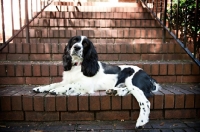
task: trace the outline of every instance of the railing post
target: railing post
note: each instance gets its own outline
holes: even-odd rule
[[[167,0],[164,0],[164,12],[163,25],[163,43],[165,43],[166,39],[166,28],[165,30],[166,25],[166,21],[167,7]]]
[[[196,4],[195,15],[195,27],[194,25],[195,28],[193,40],[194,44],[194,58],[196,58],[197,49],[198,51],[199,49],[197,48],[200,48],[200,44],[198,47],[197,44],[198,46],[197,39],[197,25],[198,15],[199,17],[198,13],[199,7],[198,9],[199,5],[198,7],[199,3],[198,1],[200,0],[196,0]],[[199,40],[198,39],[198,41],[199,41]],[[199,59],[200,59],[200,58],[199,57]]]
[[[169,20],[168,25],[171,33],[172,30],[172,0],[170,0],[170,20],[169,18],[170,22]]]
[[[27,27],[26,28],[26,43],[30,43],[30,39],[29,30],[29,21],[28,8],[28,0],[25,0],[25,14]]]
[[[19,0],[18,5],[19,3],[19,23],[20,29],[22,27],[21,20],[21,0]]]
[[[13,11],[13,0],[11,0],[11,16],[12,28],[12,37],[14,34],[14,24]]]
[[[179,26],[178,28],[179,22],[179,0],[177,2],[177,13],[176,20],[177,18],[176,23],[176,39],[178,39],[178,35],[179,29],[178,31]]]
[[[4,11],[3,0],[1,0],[1,9],[2,23],[2,33],[3,37],[2,35],[3,39],[3,43],[5,43],[5,31],[4,18]]]
[[[156,0],[156,16],[157,18],[158,6],[158,0]]]
[[[185,18],[184,16],[185,20],[184,18],[185,23],[184,28],[184,41],[183,39],[184,48],[186,48],[187,38],[187,9],[188,11],[187,6],[186,4],[185,9]]]

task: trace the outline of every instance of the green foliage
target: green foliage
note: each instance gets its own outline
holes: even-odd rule
[[[169,23],[169,27],[173,28],[171,29],[176,29],[178,25],[178,30],[181,31],[181,38],[183,37],[185,32],[186,32],[187,36],[187,38],[192,38],[194,37],[195,29],[195,16],[196,4],[196,0],[179,0],[179,7],[178,4],[178,0],[172,0],[172,5],[171,2],[168,6],[167,14],[167,18]],[[200,5],[199,3],[198,8],[199,8],[197,12],[198,12],[197,19],[197,31],[198,37],[200,34]],[[187,30],[185,29],[186,27],[187,29]]]

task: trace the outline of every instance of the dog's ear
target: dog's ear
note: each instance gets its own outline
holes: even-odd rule
[[[82,71],[84,75],[89,77],[93,76],[97,73],[99,69],[98,60],[98,56],[93,44],[89,39],[85,39],[83,42],[83,48],[84,46],[83,53],[83,59],[81,67],[81,71]]]
[[[71,38],[68,42],[67,46],[65,46],[63,57],[63,63],[64,71],[68,71],[71,70],[72,66],[72,57],[70,55],[70,51],[71,45],[73,38]]]

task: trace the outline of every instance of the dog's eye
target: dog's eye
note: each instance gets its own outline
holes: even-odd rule
[[[77,42],[77,40],[75,38],[73,41],[73,44]]]
[[[85,42],[83,42],[83,46],[84,48],[87,47],[88,44]]]
[[[88,42],[85,40],[83,40],[82,44],[84,48],[88,46]]]

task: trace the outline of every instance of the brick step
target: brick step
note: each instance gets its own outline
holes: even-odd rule
[[[38,30],[43,28],[44,27],[48,29],[49,28],[62,28],[59,30],[68,29],[72,29],[81,28],[82,30],[86,29],[85,30],[89,29],[94,30],[93,28],[97,29],[96,30],[100,28],[113,28],[122,29],[137,28],[160,28],[159,24],[154,20],[148,19],[144,20],[136,19],[106,19],[102,18],[98,19],[66,19],[58,18],[60,19],[44,18],[37,18],[30,24],[30,28],[36,28],[36,26]]]
[[[57,96],[46,93],[33,93],[31,89],[35,86],[10,86],[12,87],[4,86],[6,87],[1,86],[0,91],[0,120],[3,121],[64,121],[97,120],[136,120],[139,115],[139,106],[135,98],[131,95],[123,96],[107,96],[104,91],[99,91],[89,95],[75,96],[69,96],[61,95]],[[193,118],[200,118],[200,106],[199,102],[200,96],[200,90],[196,84],[162,84],[163,89],[155,93],[153,97],[148,98],[151,104],[150,119],[178,119],[182,118],[186,119]]]
[[[137,12],[147,12],[147,10],[146,10],[137,4],[138,5],[133,5],[133,6],[131,5],[122,7],[118,7],[114,5],[112,6],[103,6],[105,7],[99,6],[62,6],[58,7],[60,13],[63,12],[113,12],[111,13],[117,12],[122,13],[126,12],[130,13]],[[48,10],[48,7],[42,14],[43,17],[44,15],[45,17],[46,13],[48,18],[49,14],[51,15],[54,15],[55,12],[58,12],[57,8],[54,6],[55,7],[50,7],[52,8]],[[35,14],[37,13],[35,12],[34,12]]]
[[[121,29],[123,28],[117,29],[97,29],[93,28],[89,29],[73,29],[73,28],[65,30],[61,29],[49,29],[47,28],[42,30],[38,29],[30,29],[30,42],[43,42],[44,40],[44,43],[52,42],[56,41],[56,39],[61,39],[67,40],[65,39],[70,38],[77,35],[77,36],[82,35],[86,36],[91,39],[95,38],[96,39],[110,39],[115,41],[113,42],[117,42],[118,39],[126,39],[122,42],[125,43],[132,43],[129,41],[133,41],[135,39],[162,39],[162,28],[144,28],[146,29],[140,28],[133,28]],[[18,35],[14,42],[18,42],[19,40],[17,39],[21,39],[22,43],[25,39],[26,34],[24,33]],[[172,39],[168,33],[167,37]],[[46,42],[45,41],[46,38]]]
[[[154,53],[156,54],[150,53],[152,54],[140,53],[108,53],[99,53],[98,56],[100,61],[123,61],[121,60],[128,61],[178,61],[179,63],[179,60],[186,61],[190,60],[189,56],[186,54],[160,54]],[[64,55],[60,53],[58,54],[51,54],[45,53],[47,54],[39,53],[33,53],[31,54],[27,53],[23,54],[19,53],[17,54],[1,54],[0,59],[0,60],[5,61],[58,61],[62,60],[62,55]]]
[[[63,27],[63,28],[52,27],[48,28],[43,28],[43,29],[35,27],[30,28],[30,37],[71,37],[74,35],[81,35],[79,34],[87,35],[88,38],[92,38],[96,37],[97,39],[100,38],[141,38],[148,38],[161,39],[162,35],[162,28],[157,27],[141,28],[113,28],[111,29],[105,26],[104,28],[98,27],[94,28],[90,27],[86,28],[71,27],[67,28]],[[19,33],[18,37],[25,37],[25,32],[20,34]],[[155,36],[153,35],[157,35],[157,37]],[[18,30],[14,31],[17,32]]]
[[[167,61],[190,60],[189,56],[185,53],[183,49],[177,44],[125,44],[120,44],[122,43],[115,44],[109,43],[111,44],[104,44],[94,43],[95,46],[99,57],[99,60],[104,61]],[[12,44],[11,44],[2,51],[0,58],[1,61],[61,61],[63,53],[66,43],[62,43],[58,44],[54,43],[33,43],[29,44],[16,43]]]
[[[53,5],[66,6],[95,6],[100,7],[98,6],[103,7],[131,7],[129,6],[134,7],[138,7],[138,3],[136,3],[137,1],[135,0],[131,0],[133,1],[126,3],[128,2],[112,2],[114,1],[110,2],[70,2],[72,1],[65,2],[67,1],[63,2],[64,1],[60,2],[56,1],[57,2],[53,2]]]
[[[145,43],[149,44],[153,44],[162,43],[162,39],[156,39],[158,38],[153,39],[143,38],[133,38],[135,39],[127,38],[126,39],[120,38],[98,38],[98,39],[91,37],[92,38],[88,37],[93,43],[112,44],[135,44],[140,43],[145,44]],[[62,37],[64,38],[54,37],[50,38],[48,37],[44,38],[37,37],[33,38],[30,38],[30,43],[49,43],[47,44],[56,43],[64,43],[68,42],[68,41],[71,37]],[[13,40],[14,43],[26,43],[26,41],[24,37],[18,37]],[[78,35],[82,35],[86,36],[84,34],[80,34],[71,30],[69,35],[74,36]],[[166,42],[169,43],[175,42],[175,40],[173,39],[166,39]],[[62,35],[64,35],[63,33]],[[67,36],[67,34],[65,35]]]
[[[31,85],[29,84],[36,85],[42,85],[60,81],[62,80],[63,66],[61,61],[23,61],[1,61],[0,64],[0,70],[1,68],[0,77],[0,84],[9,85]],[[109,63],[115,65],[136,65],[140,67],[145,70],[145,71],[159,82],[162,83],[190,83],[199,82],[200,74],[200,69],[195,63],[187,61],[132,61],[112,61],[110,62],[106,61],[106,63]]]
[[[122,12],[114,11],[116,12],[111,12],[104,10],[106,11],[101,11],[93,12],[95,11],[79,12],[61,12],[56,11],[54,12],[50,11],[48,12],[46,11],[42,13],[42,14],[37,17],[40,18],[52,18],[57,19],[61,18],[66,19],[80,19],[84,18],[91,19],[100,19],[98,18],[105,19],[141,19],[143,20],[148,19],[152,19],[152,18],[149,12],[137,11],[138,10],[134,11],[134,10],[131,12]]]
[[[65,3],[65,5],[62,1],[62,4],[57,4],[51,5],[44,10],[47,11],[69,11],[74,12],[72,11],[86,12],[90,11],[91,12],[123,12],[131,12],[141,10],[143,9],[141,5],[142,4],[136,3],[125,3],[119,2],[121,3],[115,2],[117,3],[111,2],[113,3],[109,2],[83,2],[77,3],[79,2],[69,3]]]

